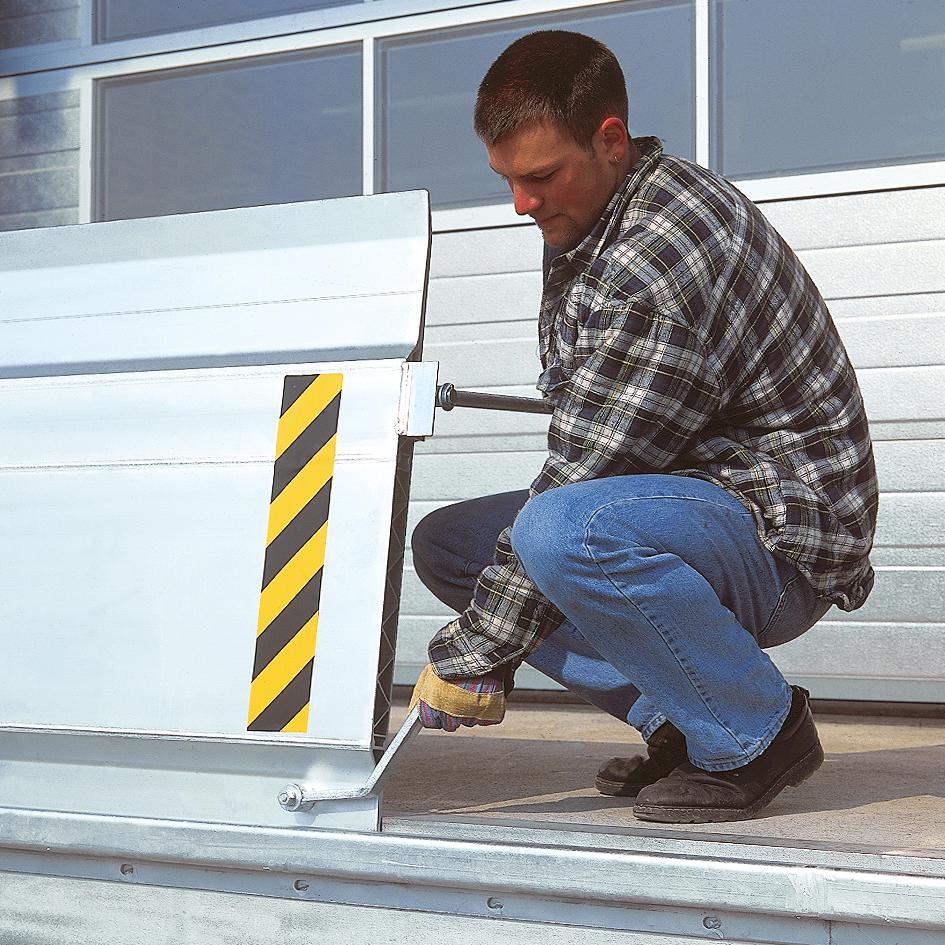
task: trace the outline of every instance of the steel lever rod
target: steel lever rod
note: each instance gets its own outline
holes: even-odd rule
[[[397,732],[388,744],[383,755],[368,780],[362,787],[351,790],[323,790],[311,785],[289,784],[279,793],[278,800],[281,807],[288,812],[309,811],[318,801],[341,800],[350,800],[366,797],[376,793],[387,774],[392,760],[399,749],[422,728],[419,716],[419,709],[415,707],[409,714]]]
[[[447,411],[460,407],[544,414],[550,414],[553,408],[544,401],[538,398],[493,394],[473,391],[459,390],[451,383],[445,383],[438,386],[437,393],[437,406]]]

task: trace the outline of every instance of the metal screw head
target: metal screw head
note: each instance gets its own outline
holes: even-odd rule
[[[310,884],[306,881],[302,879],[298,879],[293,883],[295,891],[306,891],[310,889]]]
[[[709,916],[703,919],[703,925],[706,929],[715,930],[721,928],[722,923],[719,918],[713,916]]]
[[[503,902],[499,899],[495,897],[490,897],[487,901],[487,908],[494,910],[499,910],[503,908]]]
[[[125,863],[120,865],[120,871],[121,875],[125,876],[129,876],[134,874],[134,865],[127,863]]]

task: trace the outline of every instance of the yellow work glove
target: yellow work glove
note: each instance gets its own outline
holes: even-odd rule
[[[419,712],[422,723],[426,728],[438,728],[452,732],[461,726],[490,725],[501,723],[505,715],[506,701],[503,679],[497,675],[487,675],[455,680],[443,680],[435,674],[432,666],[428,664],[422,671],[414,689],[409,708],[419,705]]]

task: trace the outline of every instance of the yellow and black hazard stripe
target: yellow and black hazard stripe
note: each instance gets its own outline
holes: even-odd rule
[[[285,377],[281,416],[278,423],[276,453],[250,698],[248,731],[307,732],[313,667],[342,382],[340,373]]]

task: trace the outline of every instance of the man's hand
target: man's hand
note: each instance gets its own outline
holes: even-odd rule
[[[506,706],[506,699],[502,677],[495,675],[487,675],[449,681],[441,679],[435,674],[431,665],[427,665],[421,673],[413,692],[410,704],[410,709],[419,704],[419,713],[424,728],[439,728],[450,732],[455,731],[462,725],[468,726],[497,724],[503,720]]]

